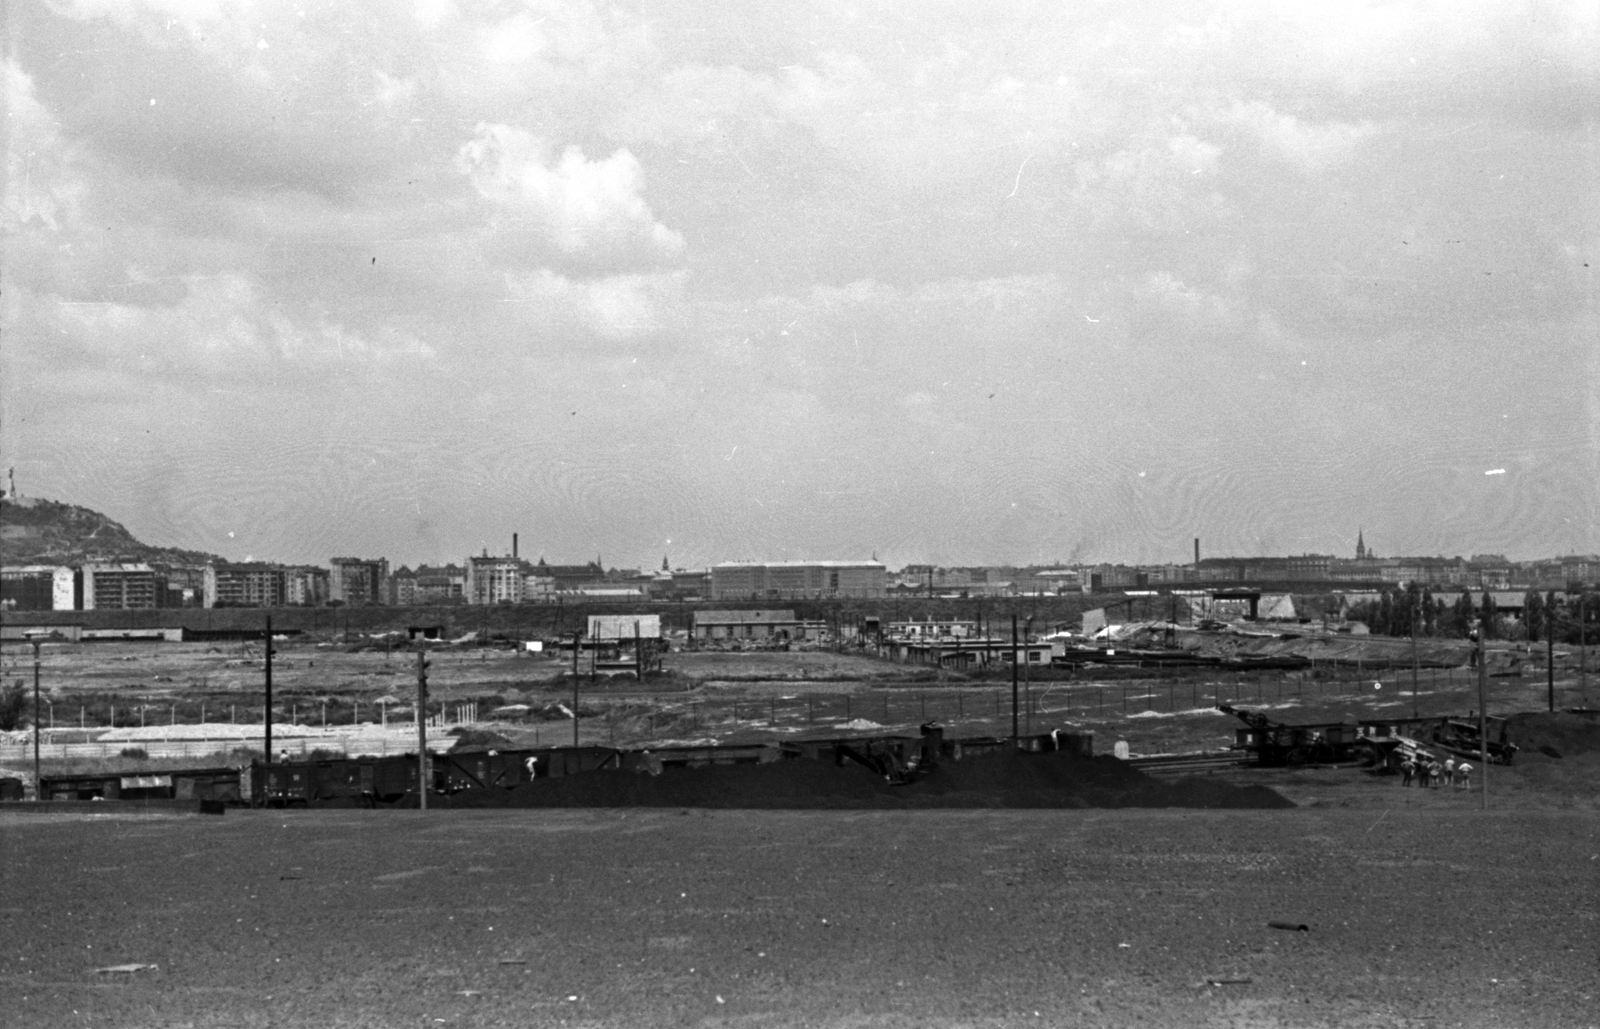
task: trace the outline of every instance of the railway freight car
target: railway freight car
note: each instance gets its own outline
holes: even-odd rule
[[[68,775],[46,775],[41,778],[43,799],[55,801],[96,800],[211,800],[233,803],[241,802],[241,769],[225,767],[168,771],[118,771]]]

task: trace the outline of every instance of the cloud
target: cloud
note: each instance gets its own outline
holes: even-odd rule
[[[684,237],[656,220],[642,197],[643,171],[637,159],[624,148],[604,160],[589,161],[577,146],[569,146],[552,162],[545,143],[526,131],[500,124],[480,123],[473,139],[460,148],[455,166],[469,178],[476,190],[494,205],[494,230],[513,234],[533,229],[565,256],[595,259],[657,261],[674,257],[684,249]]]
[[[26,349],[39,370],[89,364],[132,377],[159,378],[196,383],[256,376],[266,371],[277,377],[317,376],[344,371],[369,370],[398,363],[432,362],[433,348],[406,333],[391,331],[380,337],[355,331],[336,317],[306,309],[291,315],[282,304],[266,299],[251,277],[238,272],[185,278],[182,296],[173,303],[141,305],[113,302],[74,302],[29,291],[14,297],[7,320],[13,324],[12,346]]]
[[[1317,173],[1351,158],[1360,144],[1381,131],[1375,122],[1312,124],[1293,116],[1280,114],[1263,101],[1239,102],[1219,116],[1219,123],[1238,125],[1253,134],[1268,157],[1295,165],[1305,172]]]
[[[681,322],[687,272],[682,270],[662,273],[614,275],[588,279],[570,278],[544,268],[529,274],[506,274],[507,302],[515,304],[517,314],[525,321],[536,325],[548,338],[559,339],[572,330],[581,330],[608,341],[632,340],[654,335]]]
[[[3,63],[6,137],[4,201],[4,226],[7,235],[27,229],[41,227],[56,231],[74,219],[85,184],[73,167],[73,151],[61,139],[55,121],[35,96],[33,79],[8,58]]]

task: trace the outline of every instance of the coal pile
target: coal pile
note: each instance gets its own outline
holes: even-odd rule
[[[1113,757],[1085,758],[1063,753],[998,753],[942,763],[908,785],[895,785],[857,764],[799,758],[770,763],[669,769],[658,775],[610,770],[539,780],[504,791],[471,791],[430,800],[430,806],[592,808],[637,807],[756,809],[1097,808],[1291,808],[1295,804],[1264,786],[1235,786],[1208,779],[1158,780]]]
[[[1508,719],[1508,736],[1524,753],[1539,752],[1551,757],[1570,758],[1600,753],[1600,719],[1564,712],[1545,713],[1539,712],[1512,715]]]

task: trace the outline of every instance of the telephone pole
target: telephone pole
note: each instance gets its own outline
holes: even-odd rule
[[[579,656],[583,634],[580,630],[574,633],[573,656],[573,702],[572,706],[573,726],[573,745],[575,749],[579,744],[579,715],[578,711],[579,695]]]
[[[1554,597],[1552,593],[1545,607],[1545,632],[1547,640],[1547,685],[1548,707],[1550,714],[1555,712],[1555,703],[1553,653],[1554,639]]]
[[[416,721],[418,736],[418,768],[419,810],[426,811],[428,806],[428,788],[431,770],[427,745],[427,680],[430,663],[425,647],[417,653],[417,684]]]
[[[1019,712],[1018,707],[1019,695],[1019,689],[1017,637],[1018,633],[1017,615],[1013,613],[1011,618],[1012,682],[1012,739],[1014,746],[1020,738],[1019,727]]]
[[[41,639],[35,638],[31,641],[33,652],[33,695],[34,705],[33,722],[35,803],[44,800],[42,785],[40,751],[40,735],[41,731],[40,708]]]
[[[1489,764],[1487,749],[1487,713],[1486,708],[1487,686],[1487,658],[1486,633],[1480,629],[1477,642],[1478,652],[1479,718],[1482,803],[1483,808],[1487,810],[1489,802],[1488,790]]]
[[[271,615],[266,615],[264,664],[265,705],[264,718],[264,738],[265,764],[270,766],[272,762],[273,747],[272,734],[273,685],[272,676],[273,639]]]
[[[1411,617],[1411,655],[1413,659],[1413,719],[1418,719],[1419,664],[1416,633],[1420,617],[1420,602],[1413,605]]]

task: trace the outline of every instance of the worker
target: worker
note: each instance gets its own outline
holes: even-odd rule
[[[1454,788],[1456,777],[1456,763],[1454,758],[1450,755],[1444,763],[1444,774],[1446,783]]]
[[[1463,789],[1470,788],[1470,775],[1473,767],[1470,763],[1463,761],[1457,766],[1458,787]]]
[[[1416,771],[1416,766],[1412,758],[1409,755],[1405,757],[1400,766],[1400,770],[1403,778],[1402,787],[1409,787]]]
[[[1442,776],[1443,766],[1435,759],[1430,762],[1428,771],[1429,773],[1429,787],[1435,789],[1439,788]]]

